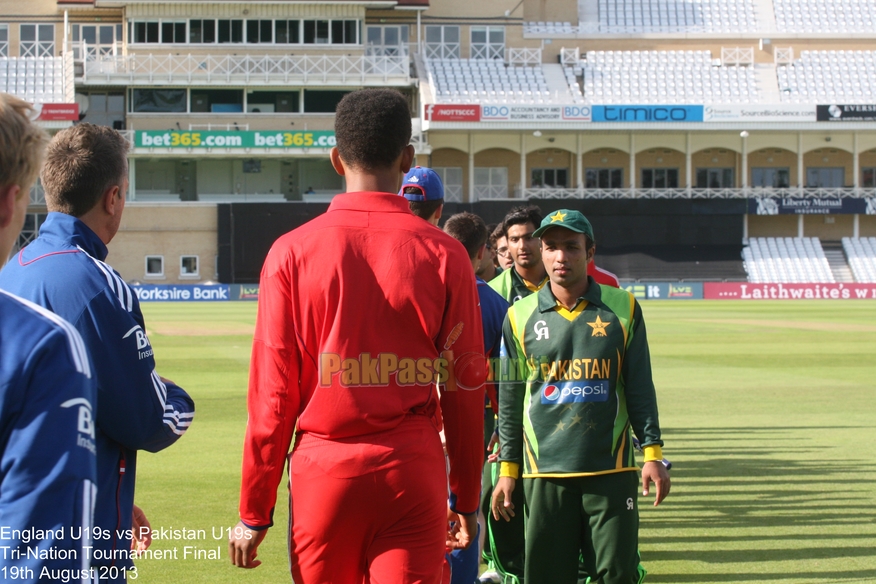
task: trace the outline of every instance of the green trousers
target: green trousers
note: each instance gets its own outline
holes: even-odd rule
[[[610,474],[584,477],[523,479],[527,503],[525,583],[530,584],[577,584],[580,580],[579,563],[594,584],[639,584],[644,576],[639,567],[638,544],[638,530],[639,520],[637,502],[639,482],[636,472],[622,472]]]
[[[516,489],[512,495],[512,501],[515,506],[516,516],[508,523],[504,519],[494,520],[491,510],[491,499],[498,473],[499,464],[485,462],[482,480],[482,509],[487,525],[487,530],[484,548],[484,557],[488,564],[502,575],[515,576],[507,581],[521,580],[523,576],[525,543],[524,518],[525,496],[522,488]],[[489,422],[489,433],[492,434],[493,417],[491,410],[488,420],[485,416],[485,436]],[[485,443],[490,440],[485,437]]]

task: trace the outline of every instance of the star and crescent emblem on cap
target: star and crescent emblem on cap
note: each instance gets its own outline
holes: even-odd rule
[[[556,221],[562,222],[564,221],[566,214],[561,211],[557,211],[555,214],[550,217],[551,219],[551,223],[558,222]]]
[[[612,323],[602,321],[598,314],[594,322],[589,322],[587,323],[593,330],[591,337],[598,337],[607,336],[605,329]]]

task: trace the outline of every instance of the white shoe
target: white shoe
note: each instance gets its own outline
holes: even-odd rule
[[[492,570],[488,570],[482,574],[479,578],[479,584],[501,584],[502,580],[501,576],[496,571]]]

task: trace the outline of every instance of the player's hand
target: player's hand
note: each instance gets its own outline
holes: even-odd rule
[[[136,505],[133,505],[132,526],[132,542],[131,549],[139,556],[141,553],[149,548],[152,542],[152,534],[151,525],[146,516],[143,510]]]
[[[494,432],[491,437],[487,449],[490,453],[487,458],[488,462],[493,463],[497,463],[501,451],[501,447],[499,443],[499,439],[498,434]]]
[[[452,550],[468,548],[476,539],[477,531],[477,513],[465,514],[458,514],[449,510],[448,517],[452,525],[446,541],[446,548]]]
[[[650,483],[653,481],[656,487],[656,496],[654,506],[658,506],[668,495],[670,491],[671,483],[669,474],[662,461],[650,461],[643,464],[642,472],[643,496],[648,496],[650,492]]]
[[[173,385],[177,385],[176,383],[162,376],[159,376],[160,380],[166,385],[169,384]]]
[[[498,480],[492,496],[491,508],[494,519],[498,521],[500,516],[509,522],[515,515],[514,509],[515,507],[512,501],[512,496],[516,483],[516,479],[509,477],[500,477]]]
[[[236,526],[232,528],[229,538],[229,556],[233,565],[243,568],[250,569],[255,568],[261,565],[261,560],[256,560],[257,554],[257,549],[267,534],[267,529],[256,531],[249,528],[240,521]]]

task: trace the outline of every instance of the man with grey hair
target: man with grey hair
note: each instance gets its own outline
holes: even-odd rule
[[[85,546],[90,545],[88,536],[74,540],[71,534],[90,530],[92,517],[91,502],[96,472],[91,420],[95,391],[90,362],[80,337],[72,326],[52,313],[0,289],[0,475],[0,523],[4,528],[0,541],[4,551],[0,556],[0,572],[5,578],[45,582],[52,573],[62,572],[78,579],[90,576]],[[6,260],[21,230],[29,201],[29,191],[39,171],[47,138],[44,132],[30,121],[31,105],[8,94],[0,93],[0,265]],[[26,537],[33,531],[45,534],[38,542]]]
[[[134,574],[132,541],[148,535],[148,525],[141,524],[141,513],[135,521],[133,503],[138,449],[157,452],[173,444],[190,426],[194,413],[194,403],[183,389],[156,373],[153,351],[145,331],[145,325],[137,297],[114,269],[104,262],[108,252],[107,246],[119,229],[128,183],[127,140],[113,129],[89,124],[80,124],[59,132],[49,144],[42,176],[49,213],[37,239],[23,250],[0,273],[0,286],[50,310],[72,323],[81,335],[94,362],[97,381],[96,453],[98,493],[94,526],[113,536],[94,541],[93,565],[111,581],[124,581],[126,573]]]

